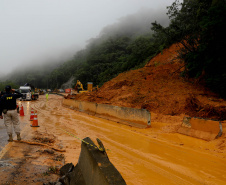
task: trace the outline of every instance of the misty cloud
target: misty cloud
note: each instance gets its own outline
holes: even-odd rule
[[[156,21],[161,24],[161,25],[166,26],[169,24],[169,20],[167,15],[166,14],[166,8],[163,8],[158,10],[143,8],[144,9],[140,9],[137,13],[129,15],[119,18],[117,23],[104,27],[100,33],[99,37],[106,35],[106,36],[113,35],[130,35],[135,36],[151,32],[151,23]]]
[[[152,21],[152,14],[148,15],[148,9],[152,9],[153,12],[159,12],[159,16],[167,6],[171,5],[174,0],[160,0],[156,1],[152,0],[88,0],[84,1],[72,0],[40,0],[36,1],[28,0],[1,0],[0,3],[0,48],[1,52],[0,57],[0,61],[1,65],[0,70],[1,73],[8,73],[14,69],[26,67],[35,64],[39,64],[57,61],[63,61],[72,57],[79,50],[85,47],[89,38],[94,38],[102,34],[116,31],[124,32],[128,29],[138,29],[132,26],[140,24],[141,32],[150,29],[150,24]],[[132,15],[137,12],[140,12],[140,15]],[[137,24],[132,24],[133,20]],[[147,23],[146,27],[142,26]]]

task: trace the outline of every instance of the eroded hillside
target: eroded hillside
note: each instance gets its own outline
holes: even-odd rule
[[[146,66],[140,69],[128,71],[119,75],[110,81],[105,83],[101,88],[94,92],[76,95],[76,100],[81,100],[113,105],[137,108],[144,108],[156,114],[171,115],[184,115],[222,120],[226,120],[226,101],[218,97],[218,96],[199,84],[198,81],[192,83],[187,79],[180,75],[183,70],[184,62],[177,60],[177,51],[180,47],[175,44],[169,48],[160,53],[151,60],[150,60]]]

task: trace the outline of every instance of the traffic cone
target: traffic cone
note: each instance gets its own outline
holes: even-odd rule
[[[31,110],[30,121],[33,121],[34,119],[34,112],[33,107]]]
[[[33,122],[31,126],[32,127],[40,127],[38,125],[37,112],[36,110],[34,113],[34,117]]]
[[[20,111],[20,116],[24,116],[24,114],[23,105],[21,104],[20,110],[19,113]]]

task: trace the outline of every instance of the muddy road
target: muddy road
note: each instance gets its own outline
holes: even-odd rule
[[[122,175],[128,185],[175,184],[225,184],[226,180],[226,166],[225,135],[220,139],[209,142],[185,136],[180,134],[167,132],[166,123],[152,122],[152,127],[147,129],[141,129],[132,127],[89,115],[67,108],[62,105],[62,96],[50,95],[47,102],[44,96],[40,96],[40,100],[29,102],[22,102],[24,109],[25,116],[20,118],[23,126],[22,133],[22,140],[29,140],[34,139],[34,136],[52,137],[55,141],[54,146],[66,150],[64,153],[64,161],[59,165],[72,162],[75,165],[78,161],[81,148],[81,142],[78,138],[90,137],[96,143],[96,138],[100,139],[108,150],[107,153],[110,160]],[[17,174],[17,178],[13,181],[22,184],[29,181],[32,184],[40,184],[46,180],[50,181],[59,178],[56,175],[50,179],[50,177],[43,175],[41,164],[45,164],[48,159],[39,157],[37,152],[41,147],[14,142],[7,145],[3,148],[0,156],[2,164],[11,159],[22,160],[24,155],[18,155],[16,148],[24,148],[23,154],[25,154],[33,161],[23,160],[23,168],[9,168],[0,169],[2,176],[0,178],[1,182],[10,182],[10,177],[12,173]],[[38,114],[38,123],[40,127],[30,127],[30,120],[29,122],[31,108],[37,110]],[[7,143],[7,137],[1,137],[2,143]],[[34,171],[35,165],[39,165],[39,171]],[[65,131],[66,131],[77,137],[70,136]],[[30,180],[23,178],[30,175]],[[49,160],[47,165],[51,165],[51,160]]]

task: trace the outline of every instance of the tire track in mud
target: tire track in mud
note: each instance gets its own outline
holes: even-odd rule
[[[39,119],[44,119],[44,122],[49,121],[56,122],[58,118],[57,113],[53,113],[56,112],[62,112],[61,107],[62,106],[61,99],[55,99],[51,98],[46,102],[45,98],[44,101],[42,98],[42,102],[38,102],[33,105],[34,106],[33,108],[38,111]]]
[[[80,141],[62,132],[61,128],[70,132],[82,139],[85,137],[90,137],[95,142],[96,137],[97,138],[101,139],[106,148],[110,149],[108,155],[110,159],[123,176],[128,184],[166,184],[215,184],[214,182],[221,184],[226,178],[221,176],[226,172],[219,167],[219,164],[224,164],[225,160],[220,161],[216,157],[209,155],[190,149],[181,147],[169,142],[168,143],[153,137],[151,134],[145,134],[139,129],[135,129],[125,125],[121,125],[117,123],[99,118],[66,108],[62,106],[61,99],[55,95],[46,102],[43,99],[33,105],[38,110],[42,122],[48,123],[43,125],[49,133],[59,136],[63,141],[64,145],[68,147],[73,152],[77,147],[76,154],[78,159]],[[208,166],[212,166],[212,169],[206,169]],[[197,159],[202,162],[197,163]]]
[[[178,171],[178,175],[175,175],[167,171],[167,166],[165,170],[163,164],[161,168],[156,166],[159,165],[159,161],[163,160],[165,159],[161,159],[157,160],[157,158],[150,157],[146,157],[144,153],[143,156],[141,150],[139,149],[134,149],[130,147],[120,143],[114,140],[114,138],[110,138],[105,136],[106,132],[107,129],[102,129],[101,127],[91,126],[94,127],[90,129],[96,128],[95,129],[99,130],[99,133],[95,136],[102,139],[101,140],[105,143],[107,143],[105,147],[110,149],[112,151],[108,152],[109,154],[113,151],[113,155],[117,156],[122,159],[124,157],[124,161],[136,161],[137,164],[142,164],[145,169],[150,172],[154,173],[158,172],[159,175],[160,173],[163,179],[165,176],[176,181],[183,182],[183,184],[194,184],[187,181],[185,180],[186,175],[182,174],[182,176]],[[129,170],[131,166],[125,162],[124,167],[125,169],[127,166],[127,172],[129,171],[131,175],[132,173],[133,175],[134,171],[138,172],[134,167],[133,170]],[[140,178],[137,178],[136,181],[140,181]],[[87,132],[86,131],[87,135],[92,135]],[[137,153],[139,153],[139,156],[137,156]],[[173,170],[175,171],[174,174],[177,170]],[[134,175],[138,176],[136,174],[136,173]],[[141,184],[145,184],[147,183],[143,183]],[[82,138],[84,137],[79,136]],[[142,157],[142,159],[141,160],[141,155]]]
[[[94,121],[92,125],[86,122],[80,122],[84,125],[89,126],[91,130],[97,130],[99,131],[96,137],[101,138],[104,143],[107,143],[105,147],[110,149],[109,154],[117,156],[122,159],[124,156],[125,165],[121,165],[125,168],[127,167],[127,172],[130,171],[130,173],[135,175],[139,174],[137,170],[133,167],[133,171],[129,170],[131,167],[131,165],[127,164],[127,161],[131,161],[134,162],[139,163],[138,168],[141,163],[150,174],[150,171],[155,174],[150,180],[155,176],[157,171],[159,173],[156,175],[162,175],[161,180],[167,177],[168,181],[170,179],[174,182],[179,182],[185,184],[201,184],[203,179],[199,177],[193,178],[190,177],[195,176],[188,168],[178,165],[174,163],[167,162],[167,158],[168,156],[163,153],[161,157],[160,156],[156,156],[150,153],[148,157],[140,148],[134,149],[133,146],[128,146],[124,143],[117,142],[115,138],[120,137],[120,135],[115,134],[113,138],[106,137],[106,130],[109,135],[110,131],[101,127],[96,126]],[[161,144],[158,140],[154,141],[147,141],[158,145],[162,145],[163,148],[165,143]],[[87,130],[86,132],[87,135],[91,135]],[[110,127],[115,127],[116,130],[118,126],[112,126]],[[134,142],[132,138],[128,138],[133,142]],[[139,181],[140,177],[135,180]],[[80,127],[80,131],[84,129]],[[162,153],[159,151],[155,153]],[[69,129],[73,130],[73,127]],[[186,164],[186,161],[182,162]],[[145,182],[140,184],[146,184]],[[179,150],[175,148],[174,150]],[[142,140],[139,142],[142,143]],[[113,151],[113,154],[110,153]],[[136,155],[139,153],[139,156]],[[132,172],[136,171],[137,173]],[[74,133],[74,131],[71,132]],[[115,161],[118,162],[118,160]],[[183,171],[180,170],[183,169]],[[85,129],[88,130],[90,129]],[[171,147],[166,147],[169,148]]]

